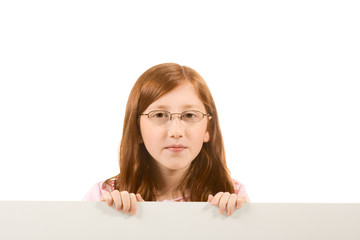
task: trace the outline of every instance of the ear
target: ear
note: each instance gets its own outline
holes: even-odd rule
[[[203,141],[204,142],[206,142],[204,143],[209,142],[210,138],[210,136],[208,131],[207,130],[204,136]]]

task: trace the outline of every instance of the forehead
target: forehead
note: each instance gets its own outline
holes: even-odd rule
[[[173,111],[183,110],[190,109],[197,110],[195,109],[201,110],[205,110],[204,105],[201,100],[198,96],[196,91],[194,87],[191,83],[185,83],[180,85],[171,91],[165,94],[161,97],[152,103],[147,109],[161,109]]]

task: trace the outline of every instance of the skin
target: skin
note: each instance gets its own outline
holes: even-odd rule
[[[209,120],[205,117],[199,122],[190,126],[185,126],[178,117],[180,115],[173,115],[172,121],[164,125],[158,125],[154,123],[146,116],[142,116],[140,120],[140,129],[143,142],[147,150],[154,160],[156,168],[160,189],[157,198],[158,201],[180,197],[182,193],[174,193],[174,189],[183,175],[200,151],[204,142],[210,141],[210,136],[207,130],[207,124]],[[184,83],[163,96],[152,103],[143,113],[147,113],[153,110],[163,109],[173,113],[180,113],[187,110],[197,110],[206,113],[204,105],[197,95],[194,87],[189,83]],[[116,211],[122,211],[127,214],[135,215],[137,210],[137,202],[143,202],[142,195],[116,190],[111,192],[106,192],[101,196],[101,201],[106,201],[107,205],[112,207],[115,202]],[[215,206],[219,206],[219,213],[224,214],[227,210],[227,216],[231,216],[235,208],[240,209],[246,200],[228,192],[220,192],[214,195],[208,195],[208,202]],[[181,144],[186,147],[183,151],[175,153],[166,148],[173,144]],[[186,105],[192,105],[191,107]]]

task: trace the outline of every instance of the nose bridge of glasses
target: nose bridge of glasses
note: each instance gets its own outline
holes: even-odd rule
[[[182,120],[182,113],[170,113],[170,121],[172,121],[173,117],[173,115],[180,115],[178,116],[179,120]]]

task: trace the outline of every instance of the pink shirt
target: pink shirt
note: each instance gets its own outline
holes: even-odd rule
[[[114,184],[115,180],[110,180],[110,185],[106,184],[105,186],[104,181],[96,183],[88,192],[83,198],[82,201],[100,201],[100,199],[102,195],[105,191],[110,191],[108,192],[114,191]],[[251,202],[248,196],[244,185],[234,179],[232,179],[235,191],[235,195],[236,193],[239,197],[243,197],[245,198],[247,202]],[[184,201],[182,197],[179,197],[179,198],[167,200],[163,200],[163,202],[182,202]]]

